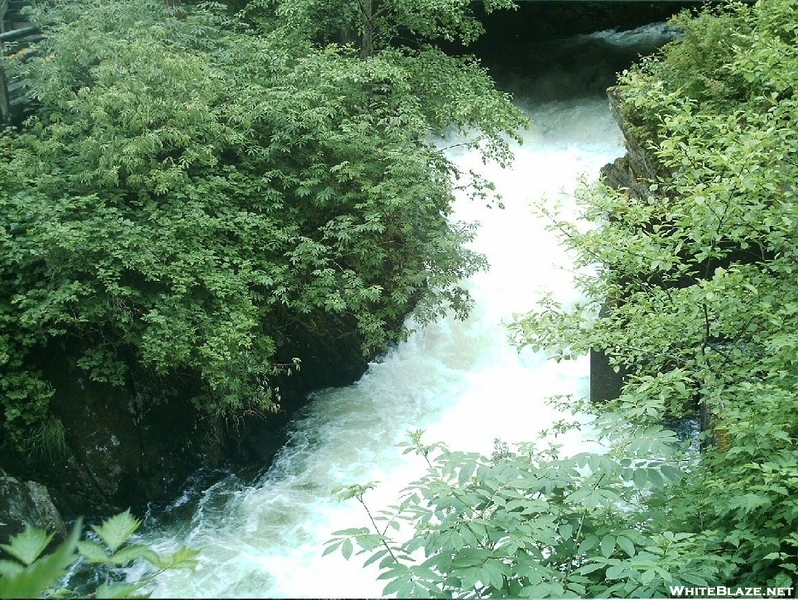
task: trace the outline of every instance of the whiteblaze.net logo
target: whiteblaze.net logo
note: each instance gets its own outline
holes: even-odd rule
[[[795,595],[795,587],[753,587],[731,586],[699,587],[675,586],[669,586],[670,594],[672,598],[691,598],[700,597],[723,598],[755,597],[760,598],[793,598]]]

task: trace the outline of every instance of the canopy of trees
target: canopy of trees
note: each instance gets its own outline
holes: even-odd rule
[[[549,301],[511,326],[518,344],[546,350],[560,361],[598,348],[629,373],[620,399],[593,409],[600,414],[595,425],[608,452],[561,458],[555,452],[523,445],[514,451],[500,445],[492,458],[466,455],[414,443],[419,454],[436,456],[427,475],[411,487],[402,503],[372,529],[339,532],[330,543],[349,555],[357,545],[382,566],[389,591],[404,595],[452,597],[672,597],[671,586],[795,587],[798,578],[798,288],[795,277],[798,253],[796,74],[798,70],[798,7],[791,0],[762,0],[753,5],[732,5],[674,19],[683,36],[620,77],[620,108],[631,134],[647,148],[656,172],[641,195],[602,186],[585,191],[580,201],[593,229],[558,220],[554,225],[584,265],[597,266],[597,274],[580,280],[587,300],[570,310]],[[674,434],[661,427],[667,417],[695,415],[700,409],[711,416],[701,454],[695,445],[683,454]],[[388,524],[412,522],[414,534],[409,540],[395,539]],[[354,487],[347,494],[362,501],[368,486]]]
[[[363,29],[356,20],[338,23],[361,10],[359,2],[337,2],[330,12],[324,3],[290,0],[252,4],[248,21],[230,17],[222,5],[183,6],[179,18],[161,3],[120,0],[102,2],[40,2],[32,16],[46,34],[34,58],[23,65],[36,111],[22,127],[0,134],[0,393],[6,427],[16,435],[45,416],[55,386],[41,371],[43,356],[62,352],[92,380],[123,384],[133,365],[155,375],[200,381],[195,403],[210,412],[275,409],[272,376],[301,357],[280,354],[286,340],[297,328],[324,339],[355,333],[369,355],[407,334],[401,323],[412,310],[421,323],[451,309],[464,315],[470,302],[459,281],[483,266],[482,258],[465,248],[473,227],[450,219],[454,188],[463,187],[484,198],[489,186],[458,171],[433,144],[433,137],[451,130],[477,132],[470,138],[487,159],[510,160],[506,138],[524,119],[472,58],[447,56],[426,41],[431,38],[472,39],[477,30],[467,2],[375,2],[369,24],[374,30],[368,52],[343,38],[333,42],[321,33]],[[413,36],[413,49],[393,43],[399,31]]]

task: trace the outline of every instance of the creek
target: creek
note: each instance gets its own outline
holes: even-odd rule
[[[425,429],[424,440],[445,442],[452,449],[490,453],[496,438],[510,443],[530,440],[562,416],[545,402],[547,397],[558,394],[586,395],[589,369],[587,357],[557,364],[541,354],[512,347],[504,323],[532,308],[547,291],[565,303],[576,299],[570,260],[535,209],[544,201],[560,201],[566,213],[574,210],[573,192],[581,179],[595,180],[601,167],[624,153],[622,136],[610,114],[604,89],[613,83],[615,72],[663,43],[671,33],[661,23],[626,32],[602,32],[528,45],[511,67],[497,65],[495,73],[500,86],[512,92],[533,123],[523,132],[524,144],[515,148],[516,159],[512,171],[484,165],[475,153],[451,154],[462,167],[476,169],[495,182],[505,204],[503,209],[461,199],[456,203],[456,219],[481,223],[474,247],[488,256],[491,268],[467,282],[477,306],[466,322],[447,318],[422,329],[371,366],[359,382],[345,388],[319,391],[292,424],[289,439],[269,469],[252,484],[230,474],[208,486],[202,473],[175,503],[147,517],[142,540],[165,552],[186,544],[201,551],[200,564],[194,572],[174,571],[160,575],[152,597],[376,597],[383,587],[373,566],[363,570],[361,556],[346,561],[337,553],[322,558],[323,544],[334,530],[368,525],[364,511],[356,502],[338,502],[331,497],[336,486],[380,480],[380,486],[365,497],[376,511],[395,502],[402,487],[425,472],[423,460],[396,447],[409,430]],[[565,452],[580,450],[585,442],[577,437],[565,439]]]

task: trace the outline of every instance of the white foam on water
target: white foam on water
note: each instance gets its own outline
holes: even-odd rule
[[[526,107],[534,121],[524,135],[526,144],[516,149],[515,167],[510,171],[484,165],[474,152],[454,157],[462,167],[478,169],[496,183],[505,203],[504,210],[461,199],[455,207],[456,218],[482,224],[473,248],[488,255],[491,270],[476,275],[468,284],[477,304],[466,322],[447,318],[418,332],[371,367],[360,381],[346,388],[321,391],[295,426],[290,440],[267,475],[256,486],[244,487],[233,478],[208,489],[191,521],[174,530],[147,533],[147,541],[164,551],[185,543],[201,551],[199,566],[195,572],[171,571],[160,576],[152,597],[378,597],[384,584],[376,580],[377,568],[362,569],[362,557],[346,561],[337,553],[322,558],[324,543],[334,530],[368,525],[365,511],[354,501],[339,503],[330,497],[335,487],[377,480],[382,483],[365,497],[375,511],[395,502],[402,488],[425,471],[423,460],[413,455],[403,456],[396,444],[406,439],[407,430],[426,429],[425,441],[444,441],[450,448],[490,453],[495,437],[510,442],[530,440],[562,416],[544,402],[552,394],[586,394],[588,365],[586,358],[558,364],[530,351],[519,352],[509,342],[505,324],[516,313],[532,309],[540,295],[550,290],[564,303],[575,299],[568,256],[533,208],[543,198],[560,199],[567,208],[580,176],[596,177],[601,166],[622,154],[621,138],[603,99]],[[580,439],[566,440],[566,451],[580,450]]]
[[[504,199],[504,210],[460,198],[455,205],[455,218],[482,224],[472,247],[488,256],[491,268],[466,282],[476,302],[472,315],[463,322],[448,317],[415,333],[369,369],[359,382],[345,388],[320,391],[293,426],[291,437],[266,475],[256,485],[246,486],[232,476],[205,491],[193,516],[181,523],[145,534],[146,542],[165,551],[184,544],[200,550],[199,565],[195,572],[173,571],[159,575],[153,597],[255,597],[358,598],[379,596],[383,587],[375,565],[362,569],[363,556],[345,561],[338,552],[322,558],[324,544],[335,530],[368,525],[366,513],[356,501],[336,502],[330,494],[338,486],[378,481],[382,483],[365,497],[374,512],[395,503],[403,487],[426,472],[424,460],[412,454],[404,455],[396,444],[407,439],[407,430],[425,429],[425,441],[442,441],[452,449],[490,453],[496,438],[510,443],[531,440],[562,416],[545,402],[552,395],[586,395],[589,366],[586,358],[557,364],[541,354],[512,347],[505,326],[516,314],[533,309],[541,295],[550,291],[564,304],[576,300],[570,258],[535,209],[544,198],[560,201],[566,211],[574,211],[573,192],[581,178],[596,179],[600,167],[623,154],[622,135],[613,121],[605,99],[591,97],[540,104],[519,102],[532,119],[511,171],[484,165],[475,153],[461,152],[453,158],[465,169],[476,169],[494,182]],[[563,439],[565,453],[592,447],[576,434]]]

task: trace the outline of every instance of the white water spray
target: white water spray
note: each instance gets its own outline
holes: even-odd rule
[[[183,544],[201,550],[199,567],[193,572],[175,571],[162,574],[152,597],[271,597],[356,598],[380,596],[384,582],[377,582],[377,568],[362,569],[362,556],[346,561],[338,554],[321,557],[325,542],[334,530],[368,525],[360,505],[332,500],[331,491],[338,486],[379,480],[380,486],[365,497],[376,510],[395,502],[401,489],[426,470],[421,458],[402,454],[396,444],[407,439],[407,430],[426,429],[425,441],[442,441],[453,449],[490,453],[495,437],[511,443],[536,439],[537,433],[561,417],[544,400],[555,394],[587,394],[588,358],[557,364],[534,352],[518,351],[509,344],[504,324],[516,313],[531,310],[542,293],[550,291],[563,302],[575,299],[568,257],[532,209],[543,198],[559,198],[567,205],[581,176],[595,179],[601,166],[623,154],[622,139],[602,96],[525,106],[534,123],[524,134],[525,144],[517,149],[513,171],[483,166],[477,154],[464,153],[454,158],[464,169],[477,169],[495,182],[507,208],[502,210],[463,200],[456,205],[455,218],[482,223],[474,247],[488,256],[491,268],[468,282],[477,306],[468,321],[443,320],[420,331],[370,368],[360,381],[350,387],[320,391],[293,426],[291,437],[266,475],[256,485],[246,486],[232,476],[205,490],[191,518],[144,536],[157,550],[170,551]],[[581,450],[580,439],[573,438],[564,452]]]

